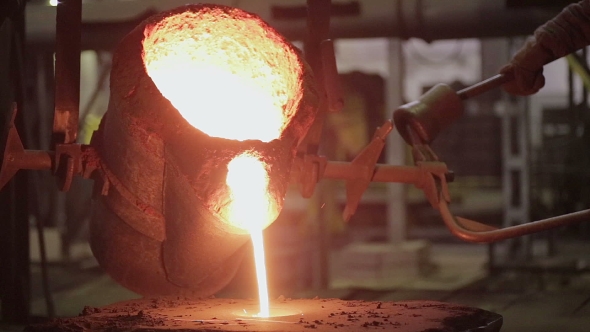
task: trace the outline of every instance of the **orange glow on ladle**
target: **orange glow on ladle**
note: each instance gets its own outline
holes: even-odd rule
[[[191,126],[211,137],[240,141],[252,140],[270,142],[291,134],[286,130],[298,110],[303,97],[304,78],[304,65],[297,50],[283,37],[259,17],[236,8],[212,5],[197,5],[180,9],[146,25],[142,42],[142,58],[146,73],[159,91]],[[271,194],[269,188],[269,166],[254,151],[247,151],[234,157],[227,166],[228,170],[226,181],[227,191],[221,191],[209,208],[231,227],[246,231],[251,235],[254,250],[260,301],[260,313],[255,317],[270,317],[262,230],[276,218],[281,205],[277,197]]]
[[[257,317],[269,318],[270,314],[263,239],[263,227],[268,224],[270,199],[268,189],[268,174],[264,162],[252,154],[244,153],[232,159],[228,165],[228,171],[226,182],[230,190],[231,201],[229,207],[229,217],[233,224],[249,231],[253,244],[259,296],[260,310]]]

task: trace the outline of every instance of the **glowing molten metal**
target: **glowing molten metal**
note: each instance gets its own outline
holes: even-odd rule
[[[197,12],[188,11],[167,17],[145,31],[143,59],[147,73],[161,92],[191,125],[210,136],[238,140],[260,140],[266,143],[279,137],[293,115],[302,96],[301,80],[302,68],[294,49],[290,46],[272,29],[257,17],[234,8],[210,7]]]
[[[247,230],[250,232],[254,249],[254,254],[258,284],[260,307],[259,317],[269,317],[269,303],[264,252],[263,237],[262,231],[269,221],[269,211],[270,199],[268,191],[268,174],[264,163],[259,159],[253,155],[245,153],[234,158],[228,165],[228,171],[226,183],[230,189],[231,200],[229,208],[230,212],[230,218],[237,226]]]
[[[283,207],[297,149],[314,121],[318,110],[319,96],[311,70],[300,52],[287,39],[257,16],[239,9],[217,4],[190,4],[158,13],[143,21],[121,40],[114,53],[111,73],[109,107],[91,143],[100,157],[101,180],[96,182],[96,188],[109,195],[97,195],[91,223],[91,247],[98,262],[118,283],[146,297],[162,296],[207,297],[218,292],[229,284],[241,267],[244,245],[253,237],[259,264],[264,261],[260,231],[275,220]],[[247,222],[258,222],[250,227]]]
[[[240,141],[255,140],[266,142],[280,139],[297,111],[303,96],[303,83],[304,68],[298,53],[282,36],[258,17],[238,9],[224,6],[190,6],[189,10],[175,12],[146,27],[144,33],[142,57],[146,72],[160,92],[180,113],[189,124],[211,137]],[[268,165],[253,150],[234,157],[227,166],[228,170],[226,181],[228,192],[225,197],[215,196],[207,206],[226,223],[250,234],[253,242],[260,299],[260,317],[269,317],[269,312],[262,230],[276,219],[279,204],[276,197],[272,196],[269,189]]]

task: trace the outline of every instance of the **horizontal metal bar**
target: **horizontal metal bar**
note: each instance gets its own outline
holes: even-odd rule
[[[39,170],[52,169],[53,157],[54,153],[52,151],[32,150],[25,150],[24,154],[20,154],[13,160],[13,165],[19,169],[35,170]]]
[[[395,166],[391,165],[377,164],[374,171],[371,181],[376,182],[386,182],[405,183],[412,184],[417,182],[422,174],[422,172],[418,167],[410,166]],[[359,176],[359,170],[350,163],[346,162],[338,162],[330,161],[327,164],[323,174],[323,178],[334,179],[353,179]]]
[[[491,90],[495,89],[512,80],[513,78],[512,76],[502,73],[494,76],[478,83],[461,90],[457,92],[458,96],[463,100],[468,99],[474,97]]]

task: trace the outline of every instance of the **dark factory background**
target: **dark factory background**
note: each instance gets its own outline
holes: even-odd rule
[[[345,203],[343,182],[323,180],[312,199],[303,199],[294,188],[289,190],[281,216],[265,232],[271,296],[312,297],[336,297],[344,299],[390,300],[416,299],[455,302],[498,312],[504,316],[504,331],[590,331],[590,222],[491,244],[467,244],[452,235],[420,190],[407,184],[372,184],[364,195],[358,210],[348,223],[340,217]],[[342,112],[328,115],[320,149],[330,160],[349,161],[368,144],[376,128],[401,104],[412,101],[437,83],[447,83],[457,90],[496,74],[531,33],[572,1],[476,0],[367,0],[359,1],[333,1],[332,35],[335,39],[336,57],[345,98]],[[466,114],[438,137],[431,147],[456,175],[450,187],[453,213],[501,228],[590,208],[590,122],[588,106],[589,72],[586,50],[545,66],[546,87],[531,97],[515,98],[498,89],[466,102]],[[75,178],[68,193],[60,192],[50,171],[20,171],[0,193],[0,305],[3,328],[8,330],[48,316],[75,316],[87,305],[98,306],[139,296],[112,282],[97,264],[87,243],[93,181]],[[0,6],[0,134],[8,128],[12,100],[23,106],[15,122],[27,149],[47,150],[51,148],[54,99],[55,4],[48,0],[4,0]],[[83,2],[79,143],[88,143],[108,106],[111,53],[119,40],[145,17],[155,12],[184,4],[187,0],[88,0]],[[305,5],[305,1],[210,1],[256,12],[301,48],[306,22],[296,9]],[[253,258],[247,258],[234,281],[217,296],[255,297]],[[410,150],[394,130],[379,163],[411,165]]]

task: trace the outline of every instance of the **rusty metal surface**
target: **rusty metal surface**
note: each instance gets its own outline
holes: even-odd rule
[[[167,163],[164,178],[164,210],[166,238],[162,245],[162,256],[167,278],[170,282],[186,289],[202,289],[202,284],[212,276],[216,271],[223,270],[224,279],[219,281],[219,288],[206,290],[215,293],[232,279],[239,266],[239,261],[231,266],[227,266],[227,261],[245,245],[249,239],[247,232],[236,233],[216,215],[209,211],[196,198],[189,180],[173,163]]]
[[[108,190],[105,196],[108,194],[108,198],[104,198],[110,209],[130,226],[140,233],[160,242],[164,241],[166,237],[164,219],[162,212],[147,204],[140,199],[132,192],[124,186],[114,174],[109,169],[105,163],[101,163],[100,168],[104,175],[104,182],[107,183]],[[95,186],[101,186],[98,182]]]
[[[220,285],[215,285],[217,278],[223,282],[224,275],[214,275],[209,285],[202,283],[202,289],[190,289],[177,286],[168,280],[162,261],[162,243],[138,232],[117,216],[104,204],[102,199],[94,200],[90,225],[90,243],[93,253],[103,270],[121,285],[137,293],[146,296],[156,296],[164,294],[191,297],[209,296],[212,289],[218,289]]]

